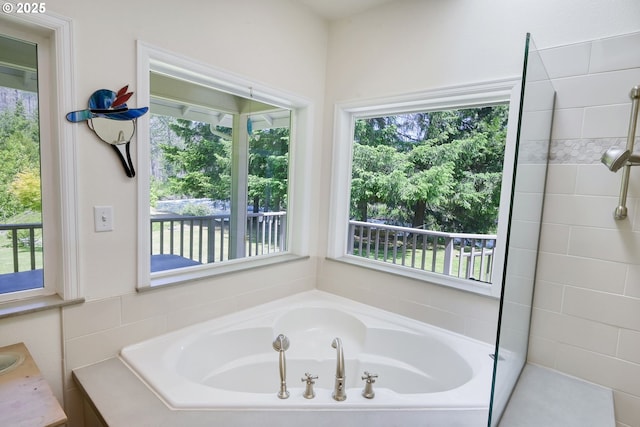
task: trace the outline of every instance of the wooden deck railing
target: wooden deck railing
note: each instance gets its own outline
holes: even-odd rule
[[[491,282],[493,266],[493,249],[496,244],[496,235],[443,232],[355,221],[349,221],[349,232],[348,253],[354,255],[385,262],[466,279]],[[202,263],[220,262],[229,259],[229,213],[204,216],[163,215],[151,218],[151,255],[160,254],[178,255]],[[286,251],[286,212],[268,212],[264,213],[248,213],[244,252],[244,256],[248,257]],[[36,236],[36,230],[42,229],[42,223],[0,225],[0,232],[6,231],[11,241],[13,272],[38,269],[37,248],[41,245]],[[24,264],[24,257],[19,256],[20,248],[28,248],[28,269]]]
[[[216,214],[203,216],[161,215],[151,218],[151,255],[161,255],[165,254],[178,255],[202,263],[210,263],[229,260],[229,228],[230,214]],[[248,213],[245,239],[244,256],[248,257],[284,251],[286,247],[286,212],[267,212],[263,213]]]
[[[347,250],[350,254],[385,262],[466,279],[471,279],[490,283],[492,278],[493,262],[493,249],[496,243],[496,235],[460,233],[451,233],[356,221],[349,221],[349,239]]]
[[[41,241],[36,236],[36,230],[42,230],[42,223],[25,223],[23,224],[0,224],[0,230],[1,234],[7,234],[11,242],[11,255],[14,273],[37,269],[42,260],[37,260],[37,256],[42,256],[37,253],[37,249],[42,245]],[[20,248],[26,248],[28,252],[27,262],[28,266],[24,266],[24,257],[20,255]],[[2,271],[1,273],[8,273],[11,271]],[[22,266],[21,259],[23,260]]]

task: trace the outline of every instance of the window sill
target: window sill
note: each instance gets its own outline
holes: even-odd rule
[[[382,262],[349,255],[346,255],[338,258],[327,257],[328,260],[342,263],[403,277],[441,286],[452,288],[476,294],[493,298],[499,298],[493,292],[492,288],[497,285],[456,278],[444,275]]]
[[[6,318],[48,310],[76,304],[80,304],[84,302],[84,298],[65,300],[56,294],[53,295],[41,296],[10,301],[0,303],[0,319]]]
[[[214,278],[239,272],[257,269],[274,265],[308,259],[310,256],[304,256],[287,253],[281,254],[268,255],[251,259],[242,259],[225,262],[226,263],[205,265],[194,267],[190,267],[163,272],[153,273],[151,277],[150,285],[137,287],[138,292],[143,292],[186,283],[209,278]]]

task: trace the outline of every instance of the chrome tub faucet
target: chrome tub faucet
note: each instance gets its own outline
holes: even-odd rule
[[[337,356],[336,373],[334,390],[332,394],[333,399],[337,401],[343,401],[347,398],[346,394],[345,385],[345,372],[344,357],[341,339],[336,337],[332,342],[331,346],[337,350]]]

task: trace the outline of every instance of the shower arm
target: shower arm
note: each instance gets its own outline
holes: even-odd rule
[[[639,108],[640,100],[640,85],[633,87],[629,95],[632,101],[631,113],[629,125],[629,129],[626,148],[629,153],[633,153]],[[614,218],[618,220],[623,219],[627,217],[627,209],[626,204],[631,166],[633,166],[633,162],[628,162],[623,168],[619,200],[619,204],[614,213]]]

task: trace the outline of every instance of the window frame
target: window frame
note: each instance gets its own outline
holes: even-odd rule
[[[249,79],[173,53],[138,40],[137,47],[137,96],[139,105],[150,105],[150,71],[164,73],[221,91],[248,98],[250,94],[253,100],[291,110],[289,157],[289,197],[287,211],[287,250],[281,252],[180,269],[150,273],[150,189],[150,175],[148,165],[150,160],[149,139],[149,115],[138,118],[137,139],[138,179],[138,291],[145,291],[197,280],[299,259],[308,256],[309,248],[303,230],[308,230],[310,195],[310,176],[304,172],[310,170],[311,152],[308,147],[313,137],[313,103],[306,98],[258,83]],[[246,184],[246,175],[232,185]]]
[[[449,87],[386,97],[340,102],[336,103],[334,110],[334,125],[331,184],[331,193],[328,235],[327,258],[332,260],[431,283],[489,296],[499,297],[501,287],[505,257],[504,247],[497,246],[494,251],[493,283],[489,284],[481,283],[398,265],[368,259],[347,253],[347,244],[348,240],[351,172],[353,158],[353,138],[356,119],[387,116],[406,113],[470,108],[503,104],[509,104],[508,123],[498,221],[497,242],[506,242],[507,227],[515,152],[516,130],[519,100],[519,80],[513,78]]]
[[[82,300],[82,293],[78,278],[78,218],[76,130],[74,126],[69,126],[64,119],[65,112],[73,110],[75,99],[72,34],[72,24],[70,19],[45,13],[37,14],[3,14],[0,19],[4,25],[3,34],[13,35],[23,40],[38,43],[38,100],[41,153],[41,183],[44,244],[43,252],[44,288],[4,294],[0,295],[0,308],[10,303],[12,312],[22,311],[22,302],[27,303],[23,308],[29,311],[34,309],[32,302],[44,298],[45,303],[38,307],[54,306],[61,300],[65,302]],[[17,3],[10,0],[14,7]]]

